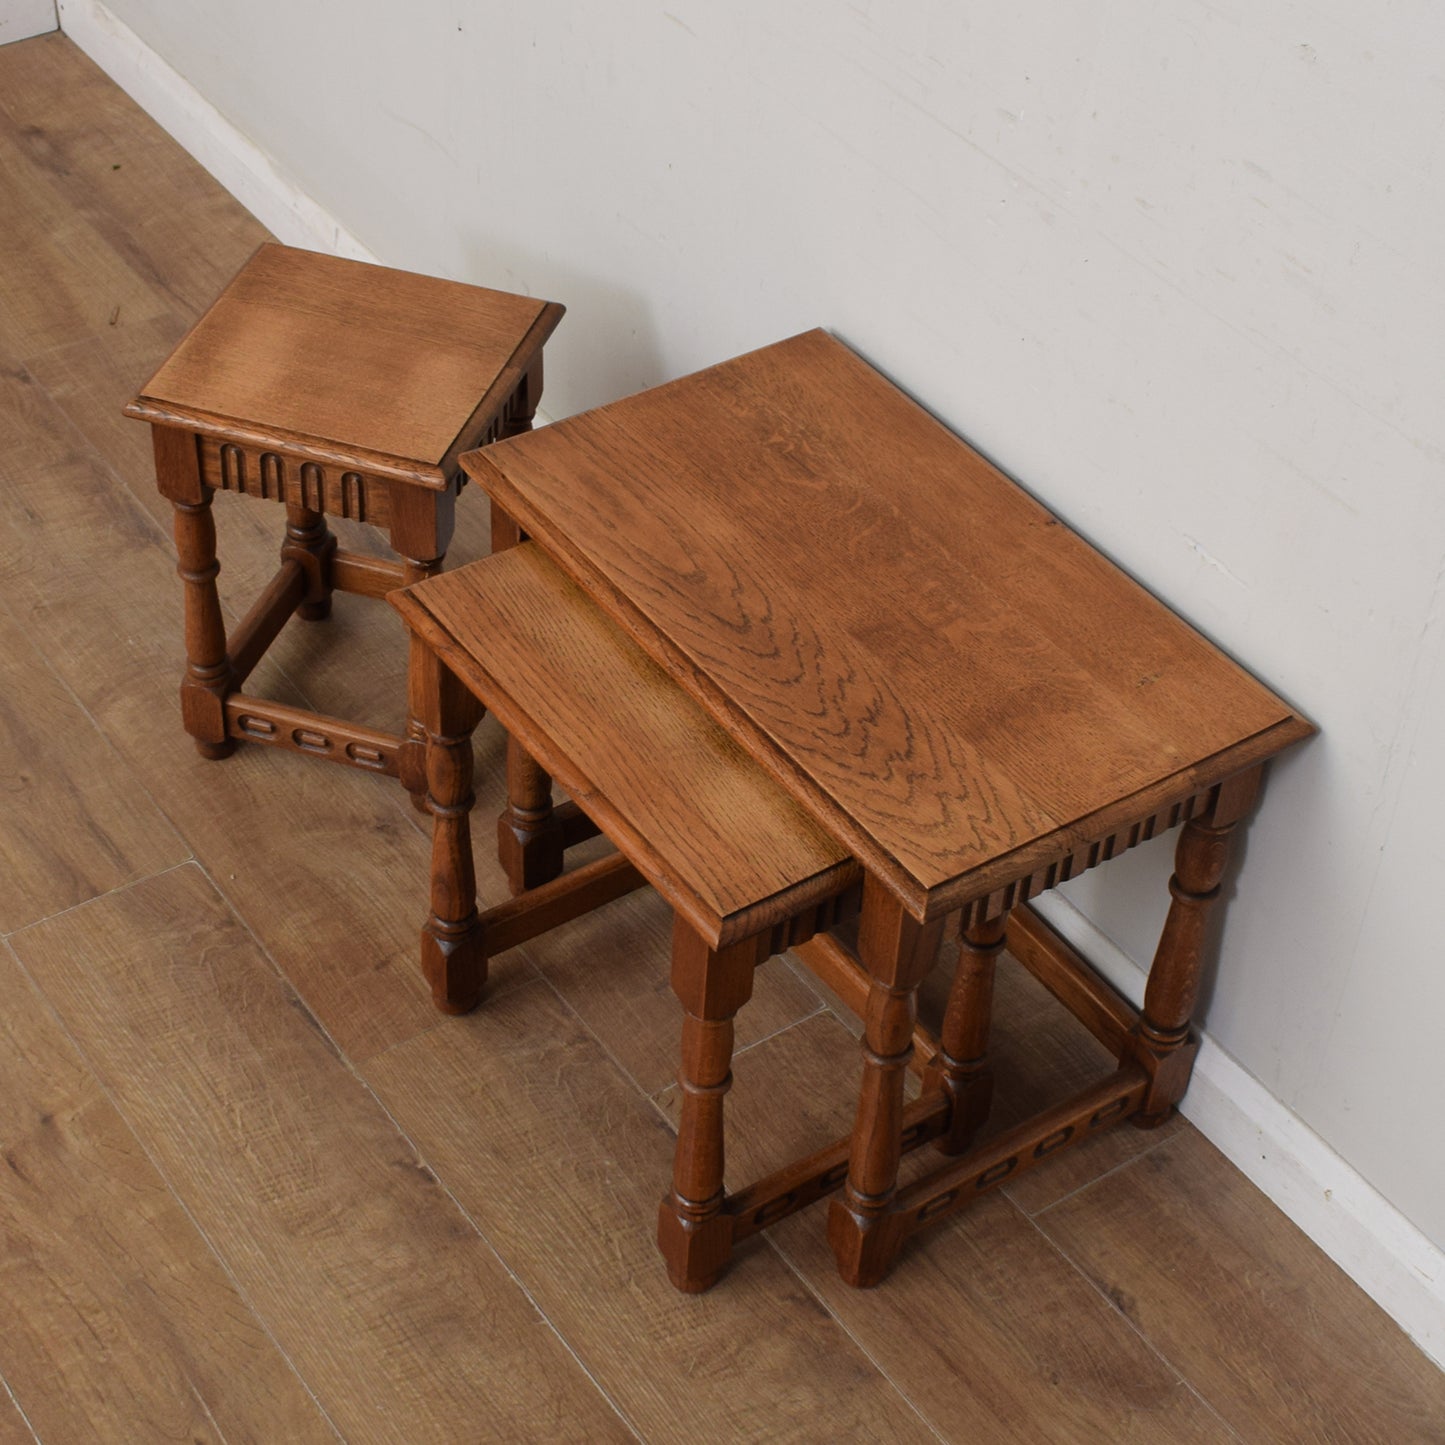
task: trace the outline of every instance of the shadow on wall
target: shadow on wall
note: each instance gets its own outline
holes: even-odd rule
[[[538,296],[564,304],[568,312],[547,346],[542,411],[554,420],[618,399],[668,379],[649,305],[639,293],[623,289],[596,275],[573,270],[532,253],[479,240],[468,245],[466,270],[459,280]]]

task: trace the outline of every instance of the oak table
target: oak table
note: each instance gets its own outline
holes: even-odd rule
[[[542,391],[542,349],[564,312],[556,303],[268,243],[256,251],[124,411],[152,426],[158,488],[172,503],[185,602],[187,667],[181,688],[182,720],[203,755],[219,759],[245,739],[383,774],[398,775],[420,803],[425,789],[420,720],[413,704],[403,736],[243,693],[245,680],[293,614],[312,621],[327,617],[333,590],[374,597],[440,571],[452,536],[462,451],[529,429]],[[210,506],[216,489],[284,505],[287,518],[279,571],[228,640],[217,594],[216,534]],[[341,550],[326,524],[329,515],[384,529],[400,561]]]
[[[647,882],[674,908],[671,984],[684,1010],[679,1072],[680,1116],[672,1183],[659,1208],[659,1240],[673,1284],[692,1293],[710,1287],[726,1267],[735,1243],[806,1202],[787,1170],[730,1193],[724,1188],[724,1102],[731,1080],[734,1016],[749,999],[757,966],[857,914],[861,875],[856,862],[683,691],[530,542],[390,595],[421,649],[421,693],[428,739],[428,802],[434,818],[433,912],[423,931],[422,965],[439,1008],[455,1014],[476,1005],[491,957]],[[485,707],[567,788],[579,810],[618,850],[484,909],[478,909],[468,819],[473,761],[470,734]]]
[[[837,839],[864,869],[857,1000],[865,1021],[860,1098],[843,1195],[832,1202],[828,1232],[844,1279],[866,1285],[882,1279],[907,1236],[1038,1161],[1124,1118],[1148,1127],[1166,1120],[1186,1088],[1197,1042],[1189,1027],[1200,975],[1205,917],[1220,888],[1233,831],[1252,807],[1264,762],[1314,731],[1311,725],[837,340],[816,330],[461,459],[520,534],[529,536]],[[1004,943],[1117,1054],[1118,1068],[1099,1083],[978,1150],[968,1146],[988,1103],[986,1036],[993,961]],[[1025,905],[1033,896],[1180,822],[1172,898],[1141,1011],[1131,1008]],[[914,1060],[915,996],[951,919],[963,934],[958,973],[923,1095],[905,1110],[904,1072]],[[518,758],[506,834],[541,861],[522,882],[530,887],[561,867],[545,774]],[[901,1151],[926,1139],[958,1157],[902,1191],[897,1185]],[[822,936],[805,949],[839,949]]]

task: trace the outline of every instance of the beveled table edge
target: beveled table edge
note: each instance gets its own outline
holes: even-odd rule
[[[537,758],[608,837],[645,876],[649,884],[715,949],[746,939],[837,895],[862,877],[860,866],[849,855],[773,898],[786,898],[786,904],[769,909],[767,899],[736,913],[720,914],[664,867],[656,865],[651,842],[620,814],[550,735],[523,709],[476,655],[460,644],[445,624],[425,604],[425,581],[389,593],[387,599],[401,616],[409,630],[429,647],[509,732],[547,739],[551,755]]]
[[[802,770],[769,746],[759,727],[742,718],[715,681],[702,672],[545,517],[530,507],[484,448],[461,456],[461,467],[590,596],[724,728],[768,774],[776,779],[894,894],[913,917],[922,922],[956,910],[1072,852],[1098,834],[1123,828],[1267,759],[1318,730],[1295,712],[1224,750],[1148,786],[931,887],[919,880],[872,839],[856,820]]]

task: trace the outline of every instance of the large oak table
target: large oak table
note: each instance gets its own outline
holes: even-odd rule
[[[1204,920],[1227,865],[1231,833],[1252,807],[1264,762],[1314,731],[1309,723],[836,339],[816,330],[463,458],[466,470],[493,498],[499,542],[531,537],[855,857],[865,872],[858,944],[865,1032],[859,1108],[844,1192],[832,1204],[828,1231],[844,1277],[865,1285],[882,1277],[907,1235],[1059,1148],[1125,1117],[1145,1126],[1166,1120],[1186,1088],[1196,1044],[1189,1026],[1201,969]],[[992,961],[1006,936],[1010,948],[1117,1053],[1117,1072],[981,1151],[965,1152],[987,1098],[985,1046]],[[1182,821],[1170,907],[1141,1011],[1117,997],[1026,905],[1031,897]],[[527,888],[560,868],[562,827],[549,811],[548,779],[518,751],[510,760],[512,809],[500,832],[514,888]],[[912,1059],[916,992],[953,918],[964,944],[945,1029],[923,1099],[905,1109],[904,1074]],[[906,1191],[897,1186],[900,1153],[939,1110],[953,1112],[940,1144],[961,1155]]]

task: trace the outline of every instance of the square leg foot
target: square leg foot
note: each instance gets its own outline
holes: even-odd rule
[[[670,1281],[678,1290],[688,1293],[701,1293],[715,1284],[727,1268],[732,1250],[733,1222],[731,1216],[717,1213],[700,1220],[688,1218],[670,1192],[659,1205],[657,1242],[664,1259]]]
[[[428,927],[423,929],[421,937],[422,970],[430,985],[434,1005],[443,1013],[457,1015],[469,1012],[477,1006],[487,977],[487,959],[480,933],[472,932],[453,938],[440,937]]]
[[[845,1283],[858,1288],[871,1288],[882,1282],[890,1272],[900,1252],[902,1241],[898,1218],[888,1215],[862,1215],[850,1209],[844,1201],[836,1199],[829,1203],[828,1237],[840,1275]]]

